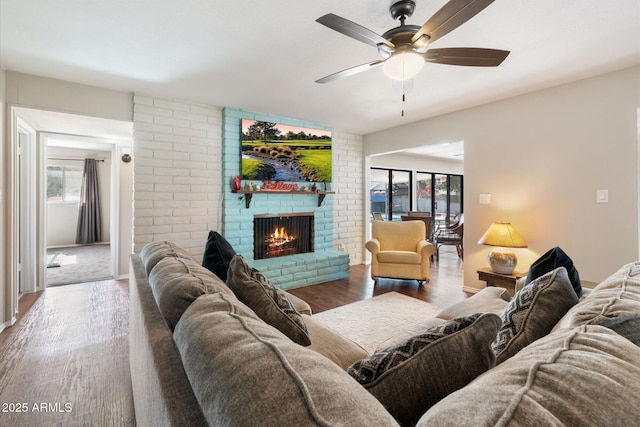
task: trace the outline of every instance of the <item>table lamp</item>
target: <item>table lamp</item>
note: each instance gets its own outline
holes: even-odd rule
[[[501,222],[497,222],[492,224],[477,243],[496,247],[490,251],[488,255],[489,264],[495,273],[508,275],[512,274],[517,264],[517,258],[514,252],[509,248],[525,248],[528,246],[510,223]]]

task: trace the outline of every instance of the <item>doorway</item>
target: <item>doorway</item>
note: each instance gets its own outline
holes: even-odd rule
[[[48,287],[105,280],[114,278],[110,247],[111,202],[112,158],[109,144],[97,142],[91,139],[66,135],[47,135],[46,140],[46,192],[43,202],[46,206],[45,225],[45,238],[47,254],[46,282]],[[87,158],[96,160],[97,190],[97,210],[100,222],[99,227],[94,227],[99,237],[90,243],[77,244],[77,234],[84,170],[84,163]]]
[[[86,144],[99,146],[96,150],[106,152],[112,161],[109,170],[112,178],[108,190],[110,225],[107,233],[110,245],[109,252],[111,276],[117,279],[124,278],[128,275],[127,262],[132,246],[132,226],[130,216],[132,196],[133,162],[125,164],[117,161],[124,153],[131,154],[133,131],[133,122],[127,122],[12,106],[10,110],[11,117],[10,144],[8,151],[8,162],[9,190],[7,199],[12,213],[8,220],[8,226],[11,231],[8,235],[8,276],[10,287],[10,312],[17,313],[19,293],[46,289],[47,282],[46,271],[47,259],[46,186],[47,140],[64,137],[76,144],[81,140]],[[32,221],[31,231],[23,225]],[[32,214],[27,215],[24,206],[31,209]],[[26,277],[25,271],[32,271],[31,278]],[[20,179],[26,174],[27,180]],[[29,138],[20,135],[24,132]],[[21,200],[30,200],[25,204]],[[24,165],[31,169],[23,169]]]

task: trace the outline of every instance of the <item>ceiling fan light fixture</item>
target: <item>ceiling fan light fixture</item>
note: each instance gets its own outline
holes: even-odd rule
[[[411,79],[420,72],[425,62],[421,55],[412,51],[401,50],[403,51],[397,51],[390,57],[384,61],[382,68],[385,75],[394,80],[407,80]]]

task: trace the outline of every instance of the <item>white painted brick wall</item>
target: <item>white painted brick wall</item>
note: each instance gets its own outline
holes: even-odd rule
[[[158,240],[171,240],[188,251],[198,260],[202,255],[209,230],[221,230],[222,166],[222,110],[216,107],[184,101],[136,94],[134,98],[134,251],[139,252],[146,243]]]
[[[333,186],[332,190],[336,192],[334,196],[334,244],[338,250],[346,250],[349,254],[351,266],[364,263],[364,233],[363,214],[366,200],[364,196],[363,179],[363,140],[362,136],[334,131],[332,136],[333,142]]]

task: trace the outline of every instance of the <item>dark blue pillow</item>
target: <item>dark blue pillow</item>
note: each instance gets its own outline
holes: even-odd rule
[[[231,260],[236,253],[233,248],[223,236],[214,231],[210,231],[208,237],[203,258],[202,265],[209,270],[218,276],[221,280],[226,282],[227,277],[227,273]]]
[[[582,288],[578,272],[575,268],[571,259],[560,247],[554,247],[543,255],[531,265],[525,282],[525,286],[540,277],[549,272],[554,270],[559,267],[564,267],[567,271],[572,286],[578,297],[582,297]]]

